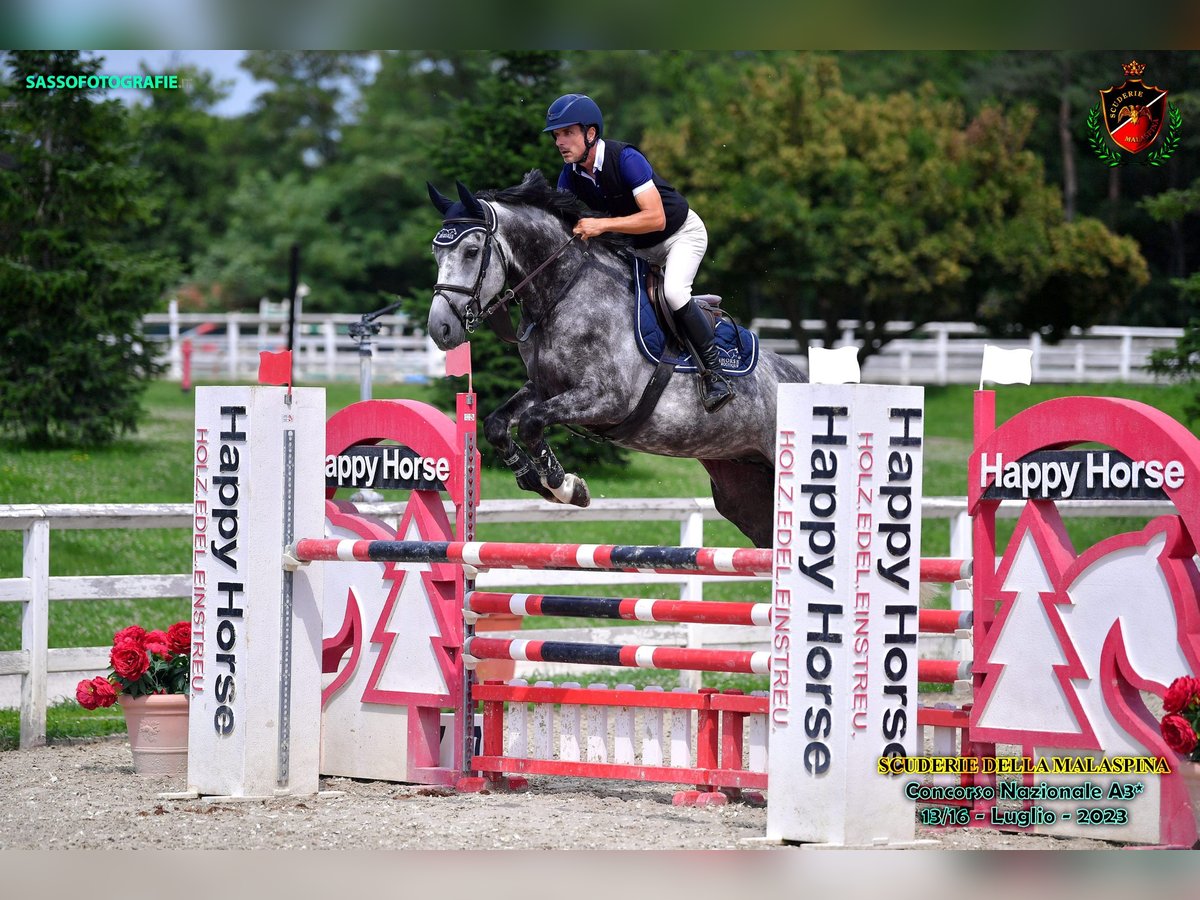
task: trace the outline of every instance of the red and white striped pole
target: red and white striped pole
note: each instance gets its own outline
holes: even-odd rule
[[[770,624],[770,603],[665,600],[661,599],[621,598],[474,591],[467,595],[467,609],[482,615],[551,616],[616,619],[630,621],[715,624],[752,626]],[[973,614],[969,611],[921,609],[919,613],[919,630],[923,633],[952,634],[958,630],[971,628]]]
[[[698,572],[711,575],[768,575],[772,573],[773,550],[763,548],[708,548],[618,545],[535,543],[477,542],[363,541],[329,539],[302,539],[296,543],[293,554],[297,561],[388,561],[406,563],[454,563],[482,567],[557,570],[593,569],[674,574]],[[929,558],[921,560],[920,581],[946,583],[970,576],[970,562],[956,559]]]

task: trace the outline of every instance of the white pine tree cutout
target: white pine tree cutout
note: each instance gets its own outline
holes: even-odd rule
[[[424,564],[397,565],[393,577],[398,578],[397,592],[389,612],[385,606],[384,610],[387,620],[380,622],[380,636],[390,636],[390,646],[380,647],[379,652],[387,654],[380,667],[378,680],[371,686],[379,690],[411,693],[446,694],[449,688],[439,666],[433,641],[441,637],[441,632],[432,609],[422,573],[428,574],[428,565]],[[403,537],[397,539],[408,541],[425,541],[415,517],[407,520]]]
[[[1042,594],[1054,590],[1054,575],[1049,573],[1031,531],[1025,530],[1000,590],[1014,596],[1003,601],[1002,609],[1008,612],[989,655],[987,663],[1000,667],[993,676],[993,686],[986,707],[979,717],[979,725],[990,728],[1077,734],[1082,733],[1053,667],[1067,664],[1067,660],[1051,622]]]

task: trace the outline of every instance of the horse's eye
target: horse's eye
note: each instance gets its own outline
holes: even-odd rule
[[[464,252],[465,257],[469,259],[473,259],[479,255],[479,247],[467,247]]]

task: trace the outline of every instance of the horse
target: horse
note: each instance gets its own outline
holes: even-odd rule
[[[475,194],[460,182],[456,203],[428,185],[431,200],[444,219],[432,246],[438,273],[429,312],[427,332],[439,349],[450,350],[464,343],[484,319],[511,327],[506,305],[516,301],[521,313],[519,350],[529,381],[484,420],[484,435],[513,471],[519,486],[552,501],[587,507],[591,498],[584,478],[564,471],[543,436],[552,425],[576,426],[609,438],[618,446],[651,454],[698,459],[708,473],[716,509],[759,548],[772,545],[777,385],[808,380],[794,364],[764,348],[753,371],[736,380],[736,399],[713,413],[705,412],[692,375],[671,377],[651,413],[634,427],[611,431],[632,415],[657,367],[642,356],[635,342],[636,303],[630,263],[617,241],[595,238],[586,242],[573,237],[572,228],[583,214],[593,215],[573,195],[553,189],[535,168],[517,186]]]

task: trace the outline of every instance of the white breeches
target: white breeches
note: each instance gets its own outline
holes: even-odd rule
[[[664,293],[671,310],[679,310],[691,300],[693,283],[707,247],[708,237],[706,228],[702,220],[694,211],[689,209],[685,222],[675,233],[661,243],[635,252],[641,257],[664,268]]]

